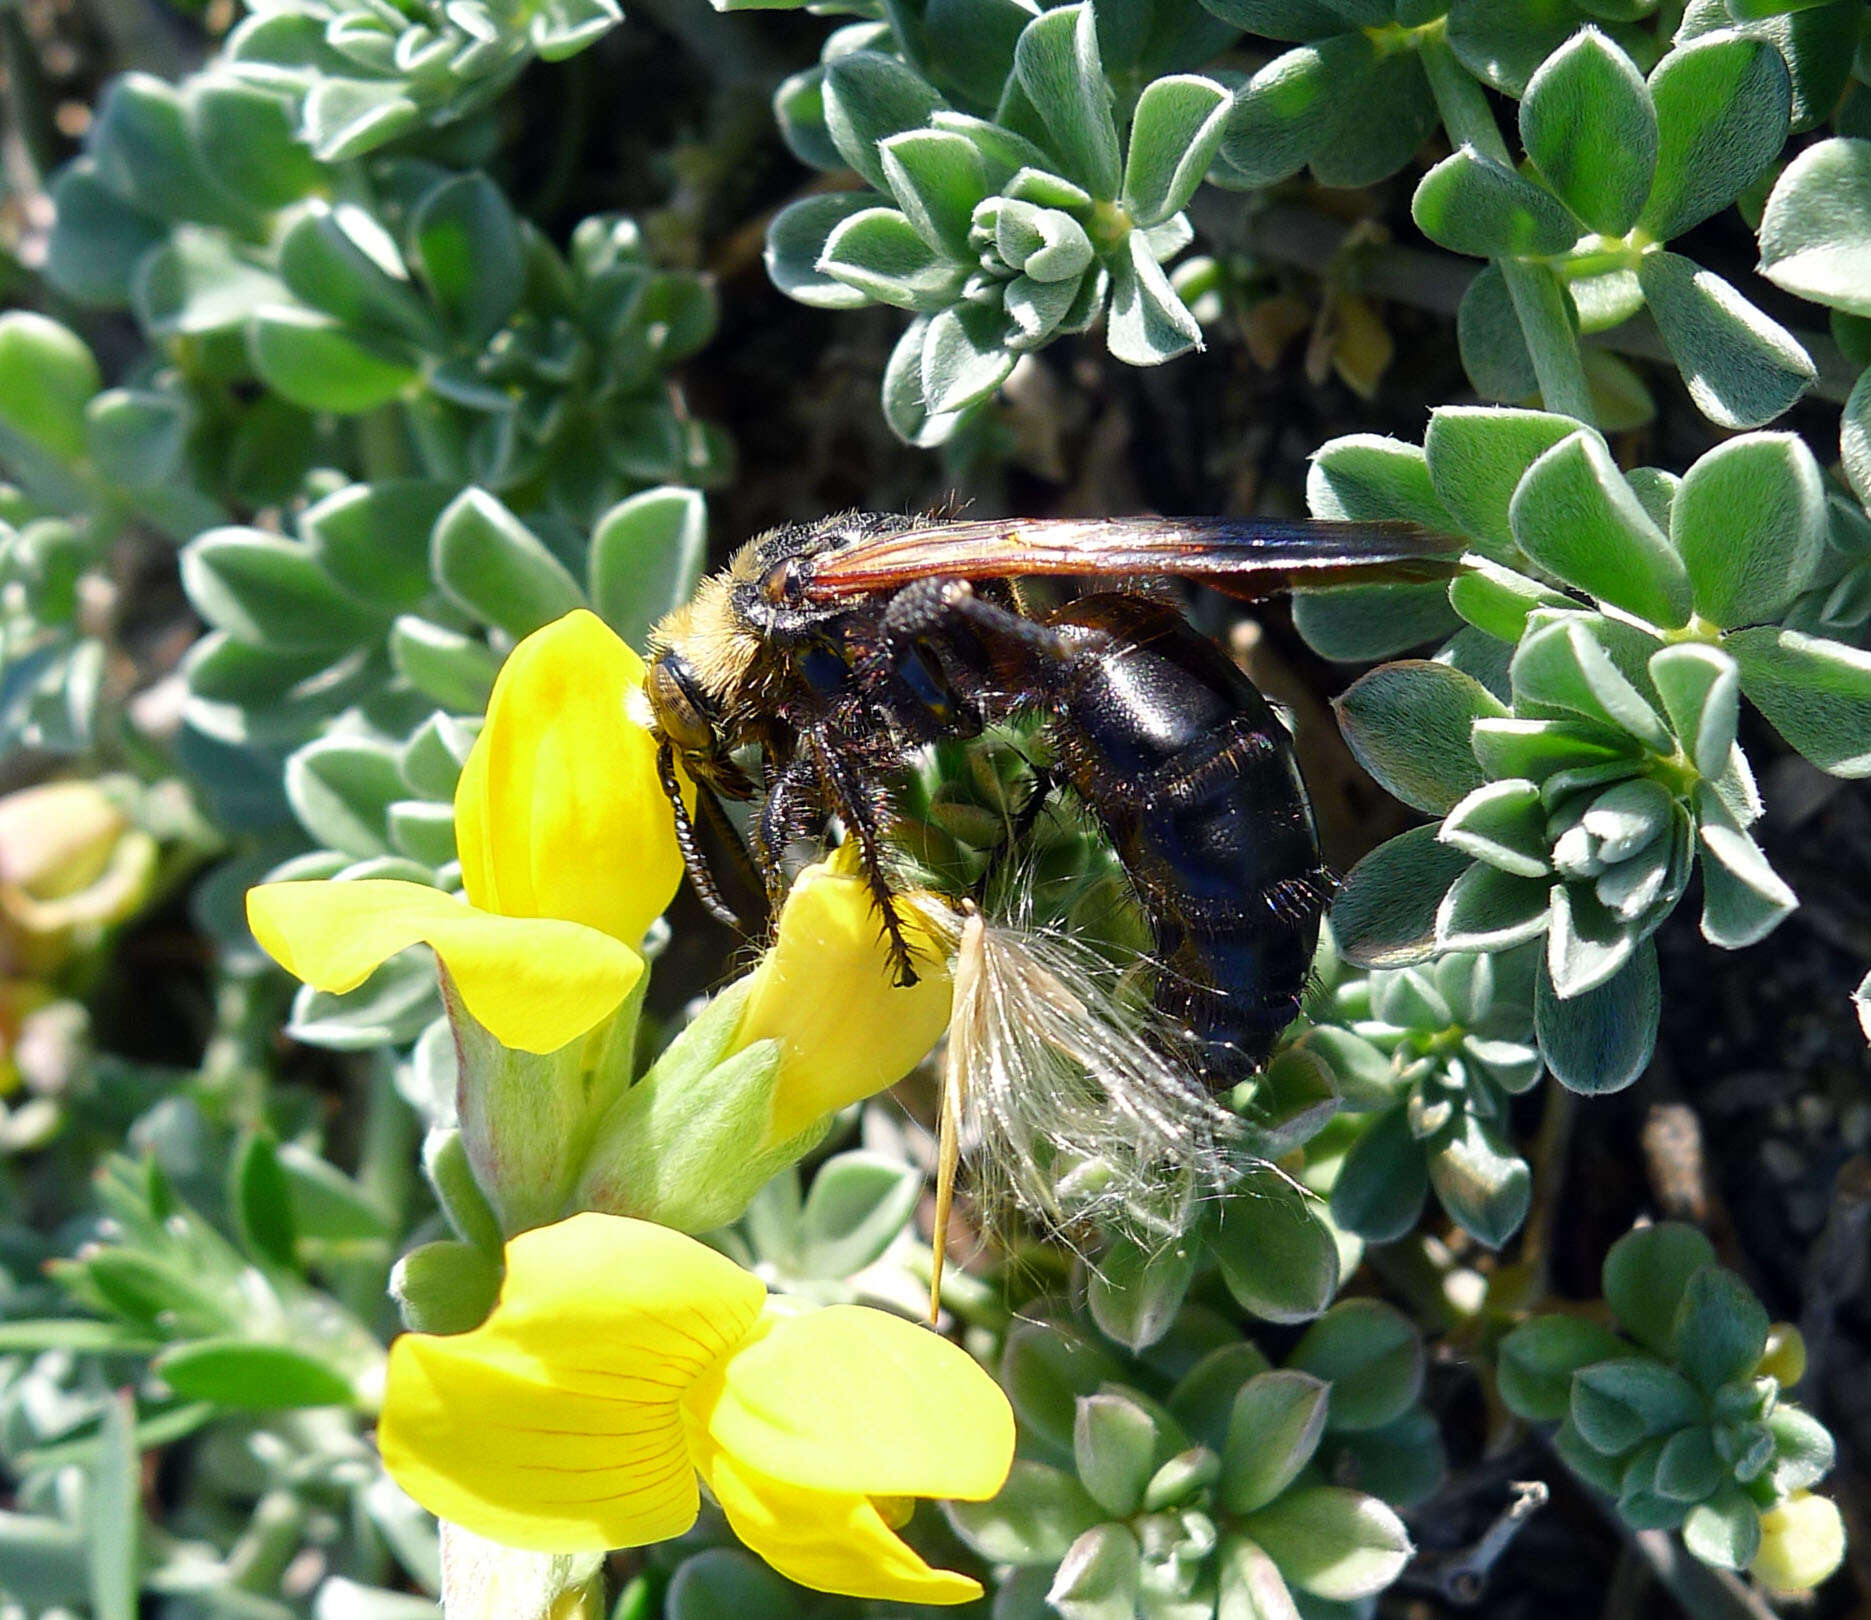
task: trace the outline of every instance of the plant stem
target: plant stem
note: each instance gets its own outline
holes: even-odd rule
[[[1508,288],[1533,364],[1545,408],[1589,423],[1595,420],[1578,339],[1570,313],[1567,295],[1549,266],[1505,257],[1496,261]],[[1514,160],[1497,126],[1481,86],[1461,68],[1443,37],[1425,38],[1418,50],[1451,143],[1470,146],[1483,156],[1512,168]]]

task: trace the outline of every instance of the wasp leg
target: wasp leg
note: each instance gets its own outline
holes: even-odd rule
[[[697,840],[695,827],[683,798],[670,745],[666,741],[658,746],[657,769],[659,780],[672,808],[677,842],[689,879],[704,907],[716,921],[739,930],[742,921],[720,895],[711,870]]]
[[[898,987],[914,986],[918,981],[884,861],[885,835],[890,806],[881,793],[870,792],[846,762],[839,741],[824,727],[808,733],[810,750],[832,807],[858,845],[863,873],[887,938],[893,981]]]
[[[771,778],[754,827],[753,858],[764,885],[770,912],[776,919],[788,886],[784,860],[786,849],[803,828],[809,806],[801,802],[803,791],[816,783],[815,763],[808,754],[796,755],[779,773]]]
[[[1083,648],[1081,644],[1051,628],[980,597],[969,580],[934,576],[903,587],[891,599],[882,618],[883,635],[894,657],[907,657],[909,644],[952,629],[958,621],[987,640],[1004,646],[1013,645],[1046,664],[1063,664]]]

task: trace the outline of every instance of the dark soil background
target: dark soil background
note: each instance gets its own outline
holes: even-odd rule
[[[627,24],[570,63],[533,69],[500,104],[491,167],[523,211],[560,240],[592,211],[635,211],[665,260],[712,271],[722,296],[722,332],[681,378],[691,409],[726,425],[739,445],[739,478],[709,500],[720,553],[768,525],[848,508],[929,508],[957,496],[979,514],[1223,513],[1301,510],[1307,455],[1337,433],[1375,430],[1418,441],[1432,405],[1470,399],[1449,315],[1473,263],[1422,252],[1407,213],[1418,167],[1367,193],[1324,192],[1297,181],[1260,200],[1210,191],[1198,199],[1199,250],[1228,254],[1231,305],[1205,352],[1150,373],[1112,363],[1094,338],[1056,344],[1019,378],[997,420],[962,453],[913,451],[892,440],[877,403],[878,378],[904,317],[888,309],[826,314],[791,303],[769,285],[759,258],[767,218],[792,198],[827,183],[786,153],[768,110],[773,84],[814,60],[829,23],[802,13],[716,16],[699,0],[633,0]],[[1769,940],[1741,953],[1716,952],[1698,937],[1693,893],[1661,936],[1665,1022],[1655,1065],[1627,1094],[1573,1103],[1567,1130],[1542,1133],[1550,1270],[1561,1295],[1594,1298],[1603,1253],[1640,1215],[1702,1223],[1729,1263],[1805,1333],[1812,1369],[1799,1395],[1833,1427],[1841,1448],[1831,1490],[1849,1521],[1853,1559],[1808,1610],[1820,1619],[1871,1614],[1871,1069],[1849,996],[1871,960],[1871,788],[1821,777],[1756,720],[1743,738],[1769,805],[1760,840],[1804,904]],[[1621,1534],[1536,1442],[1484,1457],[1485,1415],[1474,1380],[1451,1351],[1433,1376],[1456,1470],[1449,1489],[1411,1518],[1426,1560],[1379,1605],[1390,1616],[1592,1617],[1765,1615],[1744,1587],[1692,1565],[1672,1576]],[[179,76],[233,19],[223,0],[194,15],[150,0],[29,0],[4,15],[9,46],[38,55],[53,147],[71,154],[104,77],[126,67]],[[1202,624],[1246,650],[1256,677],[1293,710],[1330,857],[1341,869],[1411,819],[1359,772],[1338,740],[1325,702],[1359,672],[1312,656],[1275,603],[1242,632],[1238,608],[1213,599],[1191,604]],[[1435,1560],[1475,1541],[1506,1500],[1508,1481],[1534,1477],[1555,1489],[1467,1608],[1434,1582]],[[1655,421],[1612,441],[1622,463],[1683,467],[1714,440],[1670,368],[1639,362],[1659,406]],[[1698,231],[1689,250],[1794,328],[1811,331],[1816,313],[1753,278],[1754,238],[1732,215]],[[688,993],[717,976],[730,942],[683,896],[676,920]],[[121,365],[141,348],[129,320],[52,307]],[[1819,400],[1792,414],[1823,464],[1836,459],[1837,408]],[[30,239],[39,202],[17,193],[3,200],[9,234]],[[1358,284],[1383,291],[1347,311],[1341,295]],[[1372,327],[1394,347],[1387,366],[1372,362]],[[181,610],[165,555],[154,583]],[[1528,1141],[1543,1123],[1537,1092],[1524,1121]]]

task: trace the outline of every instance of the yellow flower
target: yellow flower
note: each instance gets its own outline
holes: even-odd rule
[[[1761,1544],[1748,1569],[1771,1592],[1786,1596],[1808,1593],[1835,1572],[1844,1560],[1845,1534],[1840,1510],[1830,1499],[1797,1490],[1760,1516]]]
[[[95,781],[73,780],[35,785],[0,797],[0,955],[39,974],[55,971],[70,955],[75,931],[101,929],[129,917],[148,897],[157,864],[157,843],[150,834],[133,826],[127,812]]]
[[[682,869],[672,818],[656,774],[654,740],[626,709],[645,672],[640,659],[594,615],[581,609],[532,634],[513,649],[496,682],[485,721],[456,786],[455,827],[467,904],[421,884],[379,879],[265,884],[248,893],[248,917],[259,943],[292,974],[323,991],[353,990],[389,956],[419,941],[435,949],[469,1013],[504,1046],[533,1054],[556,1051],[613,1013],[643,973],[640,940],[674,894]]]
[[[772,1309],[760,1280],[694,1239],[639,1220],[588,1213],[510,1240],[500,1302],[480,1329],[450,1337],[406,1333],[393,1343],[378,1439],[387,1468],[411,1496],[442,1518],[505,1546],[559,1554],[661,1542],[690,1528],[699,1513],[699,1475],[744,1543],[787,1577],[822,1591],[926,1603],[962,1603],[980,1594],[973,1579],[929,1566],[891,1531],[899,1498],[942,1497],[983,1500],[997,1493],[1011,1465],[1015,1425],[1005,1395],[962,1350],[925,1329],[880,1311],[843,1305],[789,1316]]]
[[[749,977],[741,1021],[728,1050],[740,1051],[763,1039],[775,1039],[781,1052],[766,1143],[785,1143],[825,1116],[887,1087],[908,1073],[939,1038],[949,1018],[951,990],[946,954],[907,907],[904,915],[919,978],[914,987],[895,986],[878,914],[860,870],[856,843],[846,843],[798,875],[782,908],[775,942]]]

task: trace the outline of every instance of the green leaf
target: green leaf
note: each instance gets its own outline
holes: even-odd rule
[[[1665,53],[1648,81],[1658,125],[1658,148],[1654,186],[1638,223],[1656,241],[1669,241],[1731,204],[1777,158],[1787,137],[1791,106],[1791,83],[1781,53],[1762,41],[1733,33],[1683,42]]]
[[[1359,28],[1339,33],[1317,45],[1328,104],[1308,160],[1314,176],[1324,186],[1348,188],[1372,185],[1402,170],[1437,126],[1437,110],[1418,55],[1413,49],[1381,49],[1372,32]]]
[[[1672,1342],[1677,1314],[1692,1276],[1715,1261],[1713,1246],[1698,1229],[1680,1222],[1666,1222],[1636,1229],[1615,1242],[1604,1260],[1602,1279],[1603,1295],[1622,1326],[1640,1342],[1659,1353],[1667,1353]]]
[[[1832,138],[1805,149],[1783,172],[1768,199],[1760,225],[1761,272],[1780,287],[1813,301],[1860,315],[1871,315],[1871,140]]]
[[[922,1192],[922,1174],[916,1168],[873,1154],[853,1150],[833,1156],[822,1165],[812,1181],[801,1215],[798,1269],[803,1277],[847,1278],[878,1259],[904,1229]]]
[[[407,268],[393,241],[376,219],[355,205],[313,206],[299,216],[280,241],[278,271],[294,296],[364,337],[374,331],[424,347],[439,347],[434,320],[409,279]]]
[[[312,192],[323,179],[321,167],[296,135],[291,98],[274,89],[216,73],[203,73],[184,81],[180,88],[190,135],[198,150],[212,154],[217,179],[250,206],[267,211],[280,209]]]
[[[1836,1444],[1824,1424],[1789,1402],[1781,1401],[1767,1416],[1765,1422],[1774,1439],[1775,1447],[1772,1479],[1777,1491],[1786,1492],[1810,1488],[1830,1472],[1836,1461]]]
[[[1529,577],[1478,557],[1469,558],[1465,570],[1449,583],[1449,602],[1468,623],[1495,640],[1512,647],[1524,633],[1530,615],[1537,609],[1574,607],[1575,601]]]
[[[298,532],[315,559],[336,583],[366,600],[392,610],[413,607],[429,592],[429,534],[453,492],[448,484],[418,479],[390,479],[346,486],[309,507],[298,517]]]
[[[1332,933],[1346,959],[1366,969],[1400,967],[1426,960],[1435,953],[1435,920],[1444,895],[1471,860],[1467,853],[1438,842],[1436,826],[1415,828],[1381,845],[1358,863],[1342,884],[1331,910]]]
[[[405,795],[391,746],[359,738],[335,736],[315,740],[295,752],[286,763],[285,787],[294,812],[306,829],[326,847],[360,857],[388,854],[388,806]]]
[[[190,138],[178,89],[146,73],[128,72],[108,82],[86,137],[87,151],[99,180],[112,191],[150,214],[246,231],[253,227],[256,215],[245,203],[218,183],[215,173]]]
[[[1182,210],[1204,177],[1225,130],[1231,108],[1229,93],[1212,80],[1188,74],[1156,79],[1146,86],[1132,116],[1121,198],[1138,227],[1158,225]]]
[[[1119,1378],[1118,1366],[1100,1348],[1068,1331],[1039,1322],[1015,1325],[1008,1333],[998,1377],[1024,1429],[1062,1458],[1071,1457],[1077,1398]]]
[[[1709,1495],[1720,1483],[1726,1471],[1715,1449],[1710,1431],[1706,1426],[1696,1425],[1678,1431],[1665,1441],[1657,1460],[1654,1488],[1658,1494],[1681,1502],[1696,1502]]]
[[[1243,1528],[1272,1555],[1286,1581],[1308,1593],[1333,1601],[1351,1601],[1371,1595],[1394,1582],[1414,1551],[1403,1523],[1388,1506],[1358,1491],[1328,1486],[1289,1491],[1273,1504],[1248,1517]]]
[[[1585,1318],[1559,1315],[1536,1316],[1512,1330],[1500,1343],[1496,1362],[1497,1386],[1503,1401],[1513,1413],[1531,1422],[1563,1419],[1569,1409],[1572,1377],[1580,1368],[1620,1356],[1628,1348],[1613,1332]]]
[[[818,268],[827,240],[841,222],[872,206],[873,194],[865,192],[839,192],[806,197],[782,209],[768,227],[764,259],[770,279],[787,296],[816,309],[847,309],[861,307],[870,301],[866,293],[832,277]]]
[[[501,661],[480,638],[411,614],[402,614],[393,622],[388,640],[389,657],[397,674],[425,698],[446,710],[473,715],[486,707]]]
[[[1692,642],[1662,649],[1651,658],[1648,668],[1683,749],[1703,778],[1717,778],[1726,767],[1734,743],[1739,710],[1739,672],[1732,658],[1718,649]]]
[[[1434,490],[1425,453],[1415,445],[1373,434],[1353,434],[1331,440],[1314,455],[1307,479],[1308,507],[1319,518],[1361,520],[1402,518],[1445,533],[1457,526]]]
[[[727,1547],[713,1547],[682,1559],[670,1580],[659,1613],[669,1620],[729,1620],[736,1615],[786,1617],[795,1613],[794,1589],[773,1571],[752,1556]]]
[[[1779,416],[1812,385],[1817,374],[1812,360],[1791,333],[1760,311],[1720,277],[1675,254],[1654,251],[1640,260],[1639,277],[1647,304],[1698,408],[1715,423],[1726,428],[1752,428]]]
[[[1485,398],[1513,402],[1527,401],[1539,392],[1539,381],[1511,293],[1499,266],[1490,262],[1470,283],[1457,309],[1457,339],[1463,365],[1478,394]]]
[[[1567,612],[1527,634],[1514,655],[1509,670],[1516,707],[1524,711],[1566,711],[1625,733],[1653,752],[1667,757],[1675,752],[1675,739],[1649,702],[1617,666],[1597,630],[1605,621],[1594,622],[1595,616]]]
[[[1085,1532],[1073,1544],[1059,1566],[1046,1597],[1047,1606],[1065,1620],[1126,1620],[1136,1612],[1141,1572],[1141,1553],[1136,1537],[1126,1525],[1107,1522]]]
[[[1430,814],[1445,814],[1485,780],[1469,744],[1473,720],[1483,716],[1505,716],[1509,711],[1474,679],[1444,664],[1421,660],[1405,660],[1385,665],[1361,677],[1333,704],[1340,728],[1355,757],[1380,784],[1406,804]]]
[[[1450,607],[1448,587],[1438,583],[1427,584],[1350,586],[1294,592],[1293,619],[1304,640],[1324,658],[1346,661],[1365,661],[1389,657],[1447,636],[1461,622]]]
[[[1526,554],[1569,583],[1605,603],[1667,628],[1686,623],[1692,600],[1687,571],[1664,535],[1650,520],[1596,434],[1580,430],[1541,455],[1521,481],[1509,508],[1514,537]]]
[[[1223,1538],[1220,1547],[1214,1620],[1300,1620],[1300,1613],[1276,1563],[1267,1552],[1245,1536],[1230,1533]]]
[[[100,476],[127,489],[148,490],[186,478],[184,462],[193,415],[189,400],[176,394],[119,388],[97,395],[86,411],[87,450]]]
[[[310,310],[275,305],[255,316],[247,334],[253,364],[267,384],[292,402],[310,410],[349,414],[367,412],[396,398],[417,379],[417,368],[401,348],[351,333],[338,322]]]
[[[457,174],[428,191],[417,206],[409,226],[410,253],[446,325],[460,341],[475,348],[485,343],[507,322],[524,292],[526,274],[525,251],[518,221],[503,192],[482,174]]]
[[[134,279],[132,301],[139,319],[155,334],[166,337],[208,335],[243,326],[262,310],[282,303],[287,295],[285,285],[273,272],[254,263],[226,233],[183,226],[140,262]]]
[[[953,301],[967,275],[967,267],[933,250],[905,215],[892,208],[871,208],[851,215],[833,227],[817,266],[821,272],[864,293],[868,299],[906,309],[928,311],[942,309]]]
[[[1328,1426],[1334,1433],[1375,1429],[1396,1420],[1415,1402],[1422,1388],[1426,1365],[1422,1342],[1407,1318],[1393,1307],[1375,1299],[1360,1298],[1341,1301],[1309,1326],[1287,1359],[1288,1365],[1330,1383],[1331,1395]]]
[[[1520,106],[1519,122],[1523,148],[1561,199],[1593,231],[1620,237],[1632,227],[1649,195],[1659,147],[1657,116],[1644,81],[1628,56],[1596,29],[1585,28],[1547,59],[1530,80]]]
[[[1064,1555],[1076,1539],[1105,1516],[1074,1475],[1022,1458],[1016,1460],[1002,1490],[988,1503],[953,1502],[946,1505],[947,1516],[963,1540],[989,1562],[1018,1566],[1053,1565]]]
[[[1419,183],[1412,200],[1411,214],[1424,234],[1451,251],[1487,258],[1552,256],[1570,249],[1580,236],[1579,224],[1557,198],[1504,164],[1465,145],[1431,169]]]
[[[1660,1016],[1660,985],[1655,948],[1649,940],[1638,943],[1628,961],[1600,986],[1561,1000],[1544,963],[1536,981],[1535,1008],[1536,1031],[1541,1050],[1556,1079],[1572,1091],[1591,1096],[1621,1090],[1635,1081],[1645,1070],[1654,1049]]]
[[[440,1334],[464,1333],[482,1325],[496,1302],[502,1277],[499,1265],[484,1251],[464,1242],[441,1240],[422,1244],[400,1257],[390,1277],[390,1291],[397,1304],[404,1326],[412,1331]]]
[[[1665,1435],[1704,1416],[1704,1404],[1694,1387],[1676,1371],[1647,1356],[1623,1356],[1587,1365],[1576,1372],[1571,1385],[1570,1418],[1581,1437],[1602,1454],[1618,1455],[1650,1438]]]
[[[1410,1127],[1405,1109],[1400,1105],[1379,1114],[1357,1136],[1343,1160],[1329,1197],[1332,1217],[1340,1227],[1372,1242],[1389,1242],[1409,1231],[1419,1219],[1429,1190],[1424,1150]]]
[[[451,502],[437,521],[431,539],[432,576],[450,598],[483,621],[519,638],[585,604],[579,585],[539,539],[492,494],[471,487]]]
[[[1841,427],[1841,456],[1846,475],[1861,503],[1871,503],[1871,368],[1859,375],[1844,409]]]
[[[1107,345],[1113,355],[1129,365],[1144,366],[1159,364],[1202,346],[1201,328],[1157,261],[1143,233],[1132,232],[1121,255],[1112,262],[1110,306],[1107,327]]]
[[[357,1396],[349,1380],[323,1359],[288,1345],[266,1343],[234,1337],[205,1338],[178,1345],[156,1358],[151,1369],[184,1399],[207,1400],[236,1411],[269,1411],[356,1403]]]
[[[1218,1504],[1230,1514],[1250,1513],[1276,1500],[1311,1459],[1324,1432],[1333,1391],[1326,1381],[1303,1370],[1274,1370],[1250,1378],[1237,1394],[1231,1411],[1217,1494]]]
[[[83,157],[61,168],[49,189],[55,215],[46,250],[45,273],[49,284],[81,303],[120,308],[129,303],[133,272],[148,251],[166,238],[163,223],[125,202],[98,179],[95,165]]]
[[[1062,172],[1102,200],[1117,197],[1121,176],[1118,132],[1112,117],[1110,88],[1101,65],[1093,7],[1087,3],[1057,8],[1034,18],[1023,30],[1015,50],[1014,74],[1050,136],[1053,151],[1062,161]]]
[[[646,647],[649,630],[665,614],[688,600],[699,580],[706,558],[706,507],[702,497],[692,490],[664,488],[645,491],[630,497],[603,516],[592,535],[590,558],[590,596],[596,610],[631,647]]]
[[[1295,174],[1313,154],[1332,114],[1334,82],[1326,62],[1316,48],[1304,46],[1286,52],[1264,66],[1236,93],[1225,122],[1212,179],[1232,189],[1263,186]]]
[[[1710,785],[1698,790],[1699,832],[1703,852],[1704,908],[1701,931],[1710,942],[1725,949],[1739,949],[1765,937],[1798,906],[1797,896],[1775,871],[1751,836],[1738,825]]]
[[[938,129],[920,129],[891,136],[882,145],[880,155],[889,190],[901,210],[932,250],[957,261],[972,258],[969,235],[975,208],[990,192],[985,163],[978,147],[958,132]]]
[[[824,97],[826,128],[844,160],[877,190],[887,190],[889,181],[880,156],[881,143],[891,135],[928,126],[931,114],[943,104],[938,92],[908,66],[878,51],[858,50],[837,57],[825,64]]]
[[[305,546],[251,529],[217,529],[197,538],[183,552],[180,572],[191,602],[209,623],[251,646],[275,653],[340,651],[381,633],[383,616],[333,583]]]
[[[1536,939],[1549,927],[1551,878],[1516,875],[1486,861],[1477,860],[1449,887],[1435,919],[1437,948],[1442,951],[1498,951]]]
[[[1311,1198],[1270,1167],[1249,1170],[1222,1205],[1213,1248],[1229,1291],[1241,1306],[1268,1321],[1289,1322],[1312,1318],[1327,1306],[1339,1283],[1338,1251]]]
[[[1769,44],[1788,66],[1792,80],[1791,113],[1793,131],[1807,130],[1832,114],[1852,74],[1863,10],[1849,0],[1824,0],[1818,4],[1781,10],[1781,14],[1747,24],[1744,31],[1750,37]],[[1679,43],[1708,33],[1733,28],[1738,13],[1722,0],[1688,0],[1677,35]]]
[[[262,1263],[289,1270],[297,1269],[296,1230],[287,1182],[279,1162],[277,1147],[272,1138],[252,1130],[244,1133],[233,1159],[230,1182],[230,1204],[242,1245],[251,1256]]]
[[[1003,345],[1001,325],[990,311],[969,304],[948,307],[931,317],[921,344],[921,387],[925,409],[932,418],[954,414],[989,397],[1012,370],[1015,358]]]
[[[1523,95],[1535,69],[1566,41],[1579,24],[1579,7],[1567,0],[1452,0],[1447,13],[1447,36],[1452,50],[1465,68],[1478,79],[1509,96]]]
[[[1546,810],[1537,784],[1525,779],[1509,778],[1485,782],[1448,811],[1439,833],[1440,840],[1503,872],[1523,878],[1546,880],[1550,875]]]
[[[1725,637],[1723,645],[1739,665],[1741,689],[1792,746],[1823,770],[1849,779],[1871,775],[1871,655],[1835,641],[1762,626]]]
[[[135,1439],[135,1408],[129,1392],[118,1392],[105,1400],[98,1438],[97,1455],[89,1476],[85,1507],[90,1613],[97,1620],[136,1620],[138,1604],[142,1482],[140,1452]]]
[[[1111,1241],[1090,1273],[1086,1286],[1087,1304],[1104,1335],[1136,1353],[1157,1342],[1170,1328],[1192,1282],[1199,1256],[1193,1243],[1177,1241],[1152,1250],[1122,1234]]]
[[[1426,464],[1434,493],[1463,532],[1503,549],[1515,545],[1509,512],[1513,493],[1525,472],[1542,454],[1582,427],[1574,419],[1544,412],[1481,406],[1444,406],[1433,410],[1424,442]]]
[[[406,132],[418,122],[421,113],[416,103],[405,94],[403,81],[320,76],[312,82],[301,112],[301,131],[321,163],[340,163],[360,156]]]
[[[1140,1510],[1146,1485],[1157,1464],[1158,1426],[1148,1409],[1121,1389],[1111,1388],[1079,1399],[1076,1409],[1074,1451],[1079,1479],[1093,1498],[1114,1518],[1128,1518]]]
[[[1489,1248],[1501,1249],[1525,1221],[1531,1202],[1531,1169],[1497,1129],[1471,1115],[1463,1115],[1458,1132],[1431,1147],[1426,1161],[1430,1183],[1442,1207],[1467,1233]]]
[[[1702,1391],[1710,1394],[1729,1382],[1749,1376],[1766,1350],[1769,1327],[1767,1312],[1751,1289],[1735,1274],[1719,1266],[1704,1266],[1691,1273],[1684,1287],[1671,1330],[1670,1344],[1674,1361]]]
[[[15,309],[0,316],[0,426],[22,436],[63,461],[76,460],[85,450],[85,407],[99,391],[102,377],[86,343],[66,328],[39,314]]]
[[[1684,1542],[1689,1551],[1703,1562],[1730,1569],[1746,1569],[1759,1549],[1761,1540],[1760,1510],[1746,1492],[1730,1483],[1706,1501],[1690,1509],[1682,1528]]]

